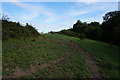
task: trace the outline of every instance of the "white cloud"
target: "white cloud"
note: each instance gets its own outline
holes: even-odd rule
[[[32,24],[36,24],[34,25],[38,28],[36,29],[39,29],[39,32],[44,31],[42,32],[54,31],[58,31],[62,29],[66,29],[72,26],[73,23],[75,23],[76,19],[73,18],[79,16],[81,15],[86,14],[87,14],[91,12],[104,10],[106,9],[110,10],[110,9],[114,8],[114,6],[108,5],[103,5],[93,4],[90,6],[84,8],[80,8],[80,5],[78,3],[74,5],[71,6],[73,7],[69,9],[71,10],[66,10],[66,13],[63,14],[63,12],[61,16],[61,14],[56,14],[49,8],[45,6],[32,4],[20,2],[16,3],[11,3],[13,4],[20,7],[24,9],[24,13],[23,11],[19,13],[20,15],[18,16],[20,20],[24,22],[25,23],[27,21]],[[83,19],[79,19],[82,20],[84,22],[97,21],[101,22],[102,18],[102,16],[97,17],[99,16],[95,17],[91,17]],[[44,18],[41,23],[38,21],[34,21],[33,23],[32,19],[33,19],[40,16],[40,15],[44,15],[47,16],[45,20]],[[60,23],[60,21],[64,21],[62,22]],[[16,17],[15,14],[14,16]],[[58,21],[59,23],[57,23]]]
[[[19,14],[13,15],[11,14],[10,16],[12,20],[13,18],[13,22],[15,20],[21,22],[21,23],[30,22],[31,20],[36,18],[40,16],[41,14],[42,16],[45,15],[46,16],[45,20],[41,20],[43,21],[41,22],[50,23],[54,22],[60,19],[61,18],[60,15],[55,14],[52,10],[45,6],[39,4],[39,5],[27,3],[21,2],[9,2],[12,4],[17,6],[21,8],[22,8],[24,9],[20,12],[17,13]]]
[[[84,4],[80,2],[77,2],[76,4],[72,6],[69,12],[69,15],[74,16],[72,17],[79,16],[85,14],[93,13],[97,11],[100,12],[101,11],[105,11],[103,10],[107,11],[105,10],[110,11],[111,9],[111,11],[116,9],[117,11],[117,2],[116,5],[112,6],[111,7],[112,2],[111,4],[105,3],[95,3],[91,5],[89,5],[83,8],[81,8],[81,4]]]
[[[54,15],[54,13],[50,12],[49,9],[44,6],[39,5],[35,5],[21,2],[15,2],[11,3],[13,4],[20,7],[24,9],[25,10],[21,12],[18,14],[22,14],[19,16],[18,15],[19,19],[26,21],[31,20],[37,17],[42,14],[42,15],[46,15],[46,16],[50,17]]]
[[[47,23],[51,23],[57,21],[58,20],[62,20],[66,19],[71,18],[85,14],[87,14],[91,12],[93,12],[99,10],[100,11],[101,10],[110,9],[111,7],[107,5],[103,5],[101,6],[97,4],[98,5],[94,4],[89,7],[86,7],[82,9],[77,9],[79,8],[80,8],[77,2],[76,5],[72,5],[72,8],[70,10],[69,9],[67,13],[61,15],[53,13],[51,10],[44,6],[39,5],[35,5],[21,2],[18,3],[12,3],[20,7],[25,9],[26,11],[20,13],[21,15],[19,18],[22,20],[26,21],[31,20],[41,15],[42,13],[42,15],[46,15],[47,17],[43,22]],[[77,8],[76,7],[77,5]],[[96,7],[97,6],[99,7]]]
[[[91,11],[83,11],[73,10],[68,14],[73,17],[78,16],[89,13]]]

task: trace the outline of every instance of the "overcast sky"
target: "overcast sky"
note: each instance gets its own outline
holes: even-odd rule
[[[32,25],[37,28],[39,32],[43,32],[45,33],[51,31],[59,31],[63,29],[67,29],[72,27],[74,23],[78,20],[82,20],[80,21],[89,23],[95,21],[102,22],[102,16],[106,13],[110,11],[113,11],[118,10],[118,3],[116,2],[99,2],[95,1],[97,2],[2,2],[2,13],[6,13],[10,18],[10,20],[18,22],[18,21],[22,24],[28,23]],[[13,0],[15,1],[17,0]]]

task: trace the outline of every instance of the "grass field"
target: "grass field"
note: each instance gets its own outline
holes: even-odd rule
[[[16,40],[17,39],[11,39],[7,41],[3,41],[3,52],[2,56],[3,66],[3,76],[8,76],[14,73],[16,67],[20,67],[21,69],[26,70],[31,68],[30,65],[35,66],[47,63],[52,60],[54,60],[62,56],[67,56],[62,60],[57,63],[43,69],[34,73],[34,74],[26,76],[22,76],[22,78],[27,77],[33,77],[52,78],[65,78],[63,77],[70,78],[85,78],[90,77],[91,73],[89,72],[88,67],[86,63],[86,58],[83,53],[81,53],[78,49],[78,52],[75,48],[74,50],[75,46],[71,44],[70,43],[71,40],[88,50],[94,57],[98,63],[98,67],[99,65],[101,68],[101,72],[106,76],[104,77],[113,78],[118,78],[119,76],[120,75],[118,70],[119,66],[120,65],[118,60],[119,50],[120,47],[113,45],[97,41],[85,39],[81,40],[77,38],[65,36],[63,35],[55,34],[51,35],[45,34],[44,35],[40,35],[39,37],[28,38],[24,39],[20,39]]]
[[[108,78],[120,78],[119,68],[120,68],[119,58],[120,52],[120,47],[118,46],[117,46],[110,44],[97,41],[87,39],[81,40],[77,38],[72,37],[64,36],[65,37],[76,42],[86,49],[92,54],[93,54],[94,57],[98,63],[98,64],[101,68],[101,71],[103,74],[104,75]]]
[[[85,57],[83,55],[79,54],[74,54],[76,55],[70,56],[67,58],[54,65],[42,70],[37,72],[37,73],[34,74],[35,77],[50,78],[86,78],[90,76],[90,72],[89,74],[87,66],[85,63]]]
[[[90,74],[85,62],[85,56],[81,53],[77,51],[72,51],[72,46],[69,46],[68,44],[69,40],[67,40],[60,35],[42,35],[36,38],[29,38],[24,40],[22,39],[17,40],[13,39],[7,41],[3,41],[3,58],[2,56],[3,62],[3,76],[8,76],[15,72],[15,68],[18,67],[22,68],[23,70],[30,69],[30,65],[34,66],[47,63],[48,62],[62,56],[67,56],[65,55],[70,54],[67,58],[63,59],[63,60],[56,64],[53,65],[55,66],[50,66],[50,68],[46,68],[39,72],[39,71],[33,74],[35,75],[30,75],[28,76],[35,77],[33,76],[38,77],[38,76],[46,78],[46,77],[58,78],[62,78],[66,76],[67,77],[86,77],[90,76]],[[46,73],[49,73],[49,75],[46,75]],[[21,77],[25,77],[27,76],[23,76]],[[59,70],[60,68],[60,72]],[[57,68],[54,68],[55,67]],[[55,74],[56,73],[58,74]]]

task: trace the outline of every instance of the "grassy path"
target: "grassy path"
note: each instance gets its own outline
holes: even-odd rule
[[[41,70],[53,65],[59,62],[64,59],[65,56],[61,57],[60,57],[54,60],[50,61],[47,63],[46,63],[39,65],[35,66],[31,66],[31,68],[26,70],[24,70],[18,67],[16,67],[15,72],[11,75],[4,78],[19,78],[23,76],[27,76],[31,75],[35,73],[39,70]]]
[[[74,48],[78,48],[80,52],[81,52],[85,55],[86,59],[86,62],[88,66],[89,70],[91,74],[91,77],[89,78],[103,78],[103,76],[100,72],[100,68],[101,67],[97,66],[97,63],[95,59],[91,53],[86,50],[86,49],[82,47],[78,44],[72,41],[71,40],[71,44],[74,44],[73,48],[74,46]]]
[[[87,50],[92,56],[95,60],[94,59],[95,63],[95,65],[96,63],[99,68],[100,66],[100,69],[98,68],[98,72],[99,70],[101,74],[102,72],[102,76],[106,78],[120,79],[119,66],[120,65],[119,60],[120,47],[115,45],[110,44],[98,41],[86,39],[81,40],[77,38],[65,36],[64,37],[73,41],[77,43],[81,46],[83,47],[83,51],[85,48],[85,52]],[[92,68],[89,70],[93,69],[95,68]]]
[[[41,64],[37,63],[38,65],[33,66],[32,64],[31,64],[29,69],[23,69],[17,66],[15,68],[14,73],[10,74],[12,75],[7,76],[3,76],[3,78],[21,78],[23,76],[29,76],[34,74],[38,72],[38,71],[42,71],[42,70],[52,66],[59,63],[63,60],[65,60],[69,58],[67,57],[73,56],[77,53],[78,55],[78,52],[81,52],[78,45],[73,42],[72,41],[68,39],[64,39],[65,45],[70,47],[69,48],[66,52],[65,52],[63,56],[56,57],[55,59],[51,60],[46,63]],[[61,44],[60,42],[59,44]],[[38,46],[39,48],[39,45]]]
[[[93,55],[87,51],[87,50],[82,47],[80,48],[82,52],[86,57],[86,62],[88,66],[89,70],[90,71],[92,75],[91,74],[91,78],[103,78],[103,76],[100,72],[100,68],[101,67],[97,66],[97,62],[96,61],[94,57],[93,59]]]
[[[70,41],[66,39],[65,39],[67,42],[68,46],[70,46],[71,47],[73,51],[78,51],[78,50],[83,53],[86,57],[86,62],[88,66],[89,70],[91,73],[90,79],[91,78],[102,78],[103,77],[101,73],[99,72],[100,68],[96,65],[96,61],[95,60],[89,52],[84,49],[85,48],[79,47],[81,46],[72,41]],[[40,71],[53,65],[60,62],[61,61],[65,59],[67,59],[68,55],[69,56],[75,55],[72,53],[70,55],[70,51],[68,52],[69,54],[64,55],[66,56],[60,56],[60,57],[50,61],[47,63],[46,63],[39,65],[35,66],[31,66],[31,68],[25,71],[23,70],[18,67],[17,66],[13,75],[9,76],[11,79],[11,77],[14,78],[19,78],[23,76],[27,76],[31,75],[35,73],[39,70]]]
[[[118,62],[114,60],[117,60],[117,57],[112,57],[117,55],[112,55],[111,51],[109,51],[109,48],[113,49],[113,52],[117,54],[117,46],[109,46],[109,44],[105,44],[103,43],[90,40],[81,40],[77,38],[54,34],[55,35],[44,35],[37,38],[29,38],[25,40],[12,40],[3,42],[4,46],[3,47],[3,58],[2,56],[3,62],[3,78],[49,78],[105,78],[103,77],[107,78],[105,74],[107,74],[109,75],[107,76],[115,75],[111,77],[118,76],[118,75],[115,70],[117,66]],[[114,72],[112,73],[109,74],[109,72]],[[112,65],[108,65],[108,63],[110,64]],[[107,71],[109,71],[108,72],[104,72]]]

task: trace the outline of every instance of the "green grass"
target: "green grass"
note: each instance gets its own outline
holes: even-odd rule
[[[22,40],[18,40],[12,39],[8,41],[3,41],[3,52],[2,50],[3,54],[2,56],[3,64],[3,75],[8,75],[14,72],[15,67],[18,66],[24,69],[30,68],[31,63],[33,65],[35,65],[45,63],[58,57],[64,55],[69,48],[69,47],[65,45],[63,43],[65,42],[62,40],[56,39],[55,41],[51,38],[48,38],[49,37],[47,36],[41,37],[41,36],[37,38],[29,38],[25,40],[21,39]],[[61,44],[58,44],[59,41],[62,41],[60,42]],[[47,38],[49,39],[47,41]],[[36,41],[31,41],[34,40]],[[61,45],[62,43],[63,45]]]
[[[39,71],[33,75],[36,77],[49,78],[83,78],[90,77],[91,74],[87,71],[89,71],[86,64],[85,60],[85,56],[81,53],[77,53],[73,55],[72,55],[56,64],[47,68],[48,69],[44,69],[40,71]]]
[[[64,56],[70,52],[70,54],[74,54],[75,53],[71,51],[71,47],[67,45],[67,41],[68,42],[62,35],[49,35],[45,34],[38,37],[28,38],[24,39],[26,40],[22,39],[11,39],[7,41],[3,41],[3,58],[2,56],[3,62],[3,76],[7,76],[15,72],[15,67],[18,66],[23,69],[29,69],[31,64],[34,66],[39,64],[43,64],[55,59],[61,56]],[[61,62],[56,64],[53,66],[51,66],[52,69],[47,68],[39,72],[39,71],[33,75],[36,75],[40,77],[45,77],[60,78],[73,76],[74,77],[86,77],[90,75],[90,74],[85,62],[85,58],[83,54],[79,52],[76,52],[78,53],[74,55],[67,58]],[[47,77],[44,72],[45,72],[48,71],[51,76],[47,75]],[[59,67],[61,70],[63,71],[59,71]],[[25,77],[30,77],[28,76],[22,76]],[[32,76],[31,74],[30,76]],[[57,68],[54,68],[55,67]],[[66,76],[67,75],[69,76]]]
[[[59,57],[68,54],[69,51],[70,53],[71,48],[71,47],[67,45],[67,44],[68,40],[72,40],[73,41],[77,43],[81,46],[88,50],[94,57],[98,63],[97,65],[100,66],[101,70],[101,74],[102,72],[104,74],[106,78],[120,78],[119,70],[118,69],[120,64],[118,60],[119,60],[118,55],[119,57],[119,51],[120,47],[114,45],[101,42],[87,39],[82,39],[82,40],[78,38],[72,37],[57,34],[47,35],[49,34],[45,34],[43,35],[38,36],[40,37],[26,38],[25,40],[23,39],[11,39],[7,41],[3,41],[3,52],[2,56],[3,66],[3,75],[5,76],[9,75],[13,73],[16,66],[18,66],[23,69],[29,69],[31,64],[34,65],[36,65],[46,63]],[[78,77],[82,78],[89,77],[91,74],[89,72],[86,62],[85,63],[86,57],[81,53],[76,51],[76,53],[72,52],[71,50],[71,53],[73,53],[73,55],[69,56],[63,60],[58,63],[51,66],[35,73],[33,74],[35,75],[30,75],[30,77],[36,76],[34,77],[53,78],[61,78],[66,77],[78,78]],[[65,39],[69,39],[67,40]],[[25,77],[24,75],[23,77]],[[29,77],[28,75],[27,77]]]
[[[98,64],[101,68],[101,73],[102,73],[108,78],[120,78],[119,68],[120,68],[119,58],[120,48],[119,46],[116,46],[111,44],[105,43],[98,41],[97,41],[86,39],[81,40],[77,38],[65,36],[64,37],[74,41],[78,43],[83,47],[88,50],[91,54],[93,54],[94,57],[98,63]]]

